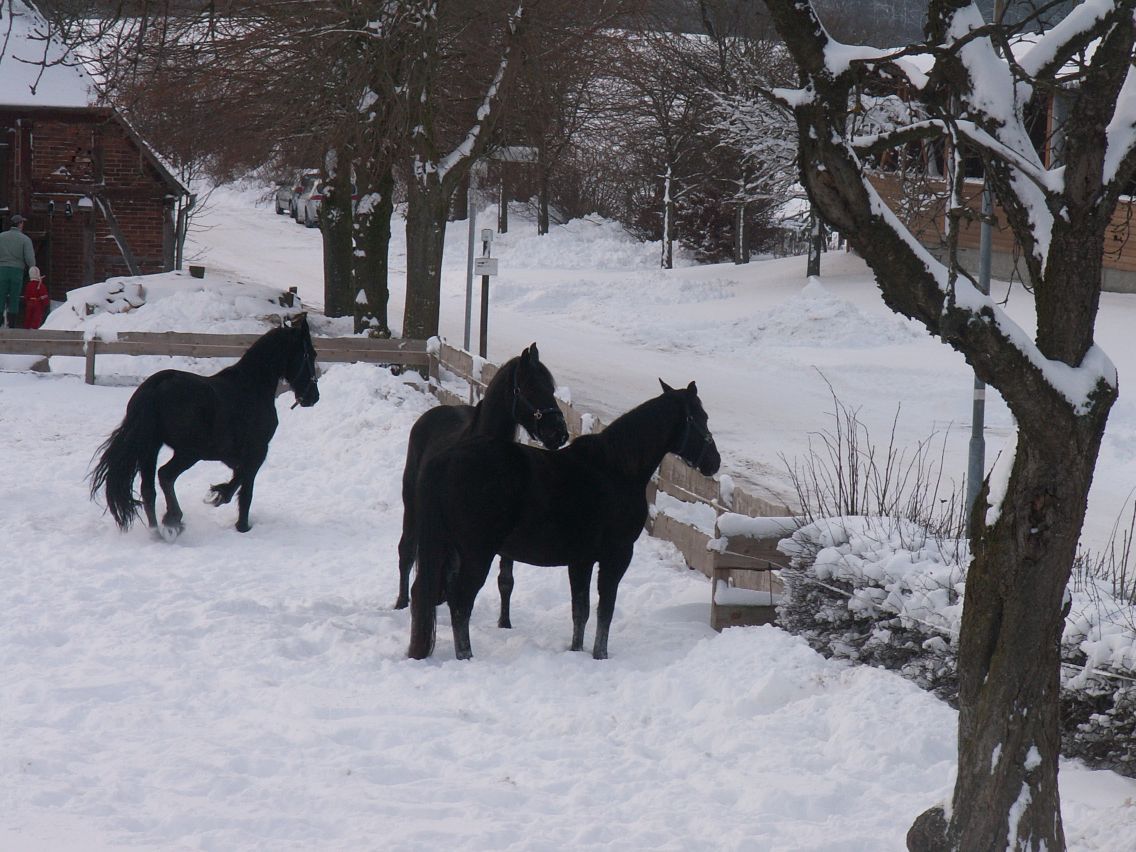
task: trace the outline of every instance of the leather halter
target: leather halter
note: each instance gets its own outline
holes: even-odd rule
[[[545,414],[559,413],[559,408],[555,405],[550,407],[542,408],[538,408],[522,395],[519,387],[518,380],[519,365],[514,369],[513,380],[513,398],[512,415],[515,422],[520,422],[517,417],[517,405],[519,401],[532,415],[533,420],[538,423],[542,420]]]

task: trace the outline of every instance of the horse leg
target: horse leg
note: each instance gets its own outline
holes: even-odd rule
[[[163,493],[166,504],[166,511],[161,522],[160,531],[163,537],[172,542],[183,530],[184,526],[182,522],[183,514],[177,499],[174,487],[176,479],[198,461],[197,457],[175,451],[173,457],[158,470],[158,481]]]
[[[257,459],[250,463],[242,465],[238,468],[240,481],[238,497],[238,517],[236,528],[239,532],[248,532],[250,528],[249,519],[249,513],[250,509],[255,477],[266,456],[266,452]]]
[[[501,557],[499,561],[499,572],[497,581],[500,597],[500,611],[498,623],[498,627],[507,629],[511,628],[510,609],[511,594],[514,587],[513,560]]]
[[[152,529],[156,529],[158,525],[156,513],[156,477],[158,453],[156,449],[152,456],[145,457],[140,465],[141,485],[141,494],[148,525]]]
[[[486,581],[492,565],[493,553],[483,557],[457,556],[457,564],[448,567],[457,569],[452,574],[447,571],[447,599],[450,611],[456,658],[460,660],[473,658],[469,632],[469,624],[476,595]]]
[[[624,551],[599,561],[598,587],[597,626],[593,650],[593,659],[600,660],[608,658],[608,635],[613,616],[618,586],[628,567],[632,553],[632,545],[628,544]]]
[[[394,609],[402,609],[407,607],[409,603],[409,583],[410,575],[416,559],[417,544],[413,495],[408,496],[404,487],[403,499],[404,503],[404,510],[402,534],[398,545],[399,565],[399,582],[398,595],[394,605]]]
[[[230,502],[240,483],[239,473],[235,470],[230,482],[212,485],[209,492],[205,498],[204,502],[215,507],[224,505]]]
[[[590,611],[590,587],[593,568],[593,562],[569,564],[569,575],[571,595],[573,629],[570,650],[575,651],[582,651],[584,634]]]

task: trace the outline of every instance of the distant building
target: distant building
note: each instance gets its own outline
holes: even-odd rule
[[[0,3],[0,31],[8,36],[6,45],[0,40],[0,227],[7,228],[9,217],[17,212],[29,219],[24,231],[34,242],[38,262],[54,299],[62,299],[68,290],[118,275],[156,273],[175,268],[178,214],[189,194],[154,152],[113,108],[98,104],[88,75],[69,59],[65,46],[46,36],[47,26],[35,8],[24,0]]]

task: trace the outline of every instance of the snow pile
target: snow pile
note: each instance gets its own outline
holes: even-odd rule
[[[223,276],[199,279],[182,270],[150,275],[118,277],[70,291],[64,304],[50,313],[43,327],[57,330],[80,329],[93,333],[129,331],[183,331],[196,327],[212,333],[257,333],[268,329],[267,318],[295,313],[298,308],[286,308],[280,303],[281,291]]]
[[[818,520],[779,542],[779,548],[791,558],[790,568],[781,572],[786,591],[779,610],[779,623],[824,653],[895,669],[925,688],[953,703],[957,693],[956,653],[969,555],[965,541],[934,538],[916,523],[876,517],[846,517]],[[1063,636],[1063,753],[1132,775],[1136,774],[1136,606],[1112,598],[1102,584],[1094,582],[1072,594]]]
[[[551,267],[564,270],[631,269],[657,269],[660,263],[659,244],[639,241],[627,233],[618,222],[597,216],[575,219],[550,229],[549,233],[537,237],[530,214],[517,216],[514,206],[510,206],[510,231],[497,237],[492,252],[496,255],[507,249],[510,265],[523,269]],[[491,207],[479,216],[479,227],[496,227],[497,207]],[[693,261],[676,257],[676,265],[692,265]]]

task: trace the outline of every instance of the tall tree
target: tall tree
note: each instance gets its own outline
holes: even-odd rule
[[[423,339],[437,334],[439,325],[441,266],[450,196],[491,143],[493,130],[499,119],[504,91],[517,71],[513,50],[525,7],[517,0],[503,8],[501,3],[469,5],[428,0],[412,0],[413,17],[406,44],[409,58],[407,83],[402,90],[408,135],[407,192],[407,273],[403,336]],[[486,55],[498,57],[495,65],[475,61]]]
[[[1018,440],[1008,483],[1000,500],[983,493],[972,526],[972,552],[959,645],[958,774],[951,803],[923,813],[907,836],[910,849],[1059,849],[1065,847],[1058,789],[1058,700],[1062,606],[1105,424],[1118,392],[1115,369],[1094,342],[1105,237],[1120,196],[1136,172],[1136,73],[1133,62],[1135,0],[1084,0],[1061,24],[1028,39],[1012,42],[1013,30],[985,20],[978,6],[965,0],[930,0],[924,41],[895,52],[840,44],[829,35],[808,0],[765,0],[799,72],[799,88],[770,93],[796,117],[802,181],[812,201],[872,267],[885,301],[893,310],[917,320],[963,355],[979,377],[1000,392],[1017,420]],[[946,139],[951,151],[949,222],[956,233],[962,221],[962,147],[982,158],[1001,210],[1021,249],[1037,312],[1037,332],[1031,338],[952,261],[941,262],[921,247],[869,181],[864,159],[922,138]],[[1059,160],[1046,163],[1031,141],[1025,116],[1032,95],[1067,90],[1072,103]],[[856,136],[850,117],[860,94],[874,91],[919,100],[928,116],[867,137]]]

